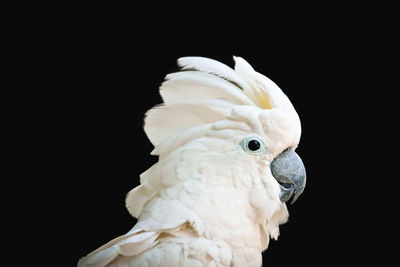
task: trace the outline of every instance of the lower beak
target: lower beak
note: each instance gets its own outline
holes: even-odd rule
[[[270,165],[272,174],[277,181],[280,185],[281,194],[280,195],[280,199],[283,203],[287,201],[293,196],[291,204],[293,204],[301,194],[305,188],[306,182],[306,174],[304,165],[300,157],[292,149],[288,148],[276,157],[275,158]]]

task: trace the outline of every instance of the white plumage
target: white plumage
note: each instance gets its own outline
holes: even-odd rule
[[[270,236],[276,239],[279,234],[279,225],[288,219],[286,204],[280,201],[280,186],[271,173],[270,164],[275,157],[287,148],[296,149],[301,135],[300,120],[291,103],[275,83],[257,72],[242,58],[234,56],[235,70],[215,60],[199,57],[185,57],[177,60],[182,71],[167,75],[166,80],[159,88],[164,104],[155,107],[146,113],[144,130],[155,148],[152,153],[159,156],[159,161],[140,176],[141,185],[131,190],[127,195],[126,204],[129,212],[139,220],[130,232],[111,241],[80,260],[77,266],[261,266],[261,252],[267,248]],[[243,149],[243,140],[254,135],[266,146],[265,153],[249,153]]]

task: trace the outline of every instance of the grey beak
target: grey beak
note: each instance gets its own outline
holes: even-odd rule
[[[306,174],[304,165],[300,157],[294,151],[290,149],[287,149],[277,156],[275,158],[270,165],[272,174],[277,181],[280,185],[281,192],[280,197],[280,201],[284,202],[288,201],[294,194],[291,204],[293,204],[304,190],[306,183]]]

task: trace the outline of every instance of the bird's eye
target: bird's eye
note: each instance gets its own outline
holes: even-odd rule
[[[266,151],[265,146],[261,138],[257,136],[251,136],[246,138],[241,142],[244,150],[251,153],[263,154]]]

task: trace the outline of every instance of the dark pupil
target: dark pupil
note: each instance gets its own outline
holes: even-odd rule
[[[260,143],[256,140],[250,140],[248,143],[248,147],[251,151],[255,151],[259,149],[260,147]]]

